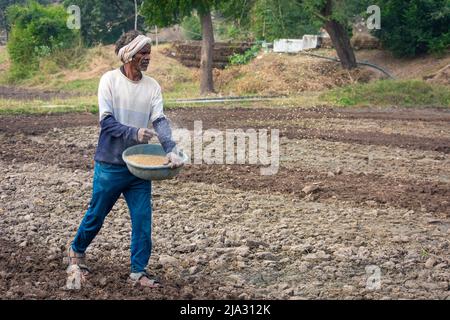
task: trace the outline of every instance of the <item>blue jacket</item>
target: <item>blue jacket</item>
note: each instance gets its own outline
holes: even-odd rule
[[[100,121],[101,130],[98,141],[98,144],[94,158],[95,161],[104,162],[119,165],[126,165],[122,158],[122,154],[124,150],[131,146],[139,144],[138,139],[138,132],[139,128],[123,125],[115,119],[113,115],[108,115]],[[174,149],[176,145],[172,138],[172,133],[169,122],[164,116],[156,120],[152,123],[161,144],[165,152],[168,153]]]

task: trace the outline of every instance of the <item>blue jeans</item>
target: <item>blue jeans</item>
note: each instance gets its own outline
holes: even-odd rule
[[[101,228],[107,215],[111,210],[122,193],[130,211],[132,228],[131,245],[131,272],[142,272],[146,269],[151,253],[152,246],[151,235],[152,214],[151,207],[151,182],[138,178],[130,173],[126,166],[116,165],[99,162],[95,162],[93,184],[93,192],[89,207],[78,229],[76,236],[72,243],[72,248],[75,252],[84,253]]]

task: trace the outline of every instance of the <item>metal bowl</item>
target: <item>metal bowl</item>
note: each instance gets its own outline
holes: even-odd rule
[[[175,168],[171,168],[167,165],[157,166],[149,166],[141,165],[128,161],[127,158],[128,156],[140,154],[148,155],[152,155],[165,156],[166,154],[164,150],[161,145],[157,144],[140,144],[127,148],[122,154],[122,158],[126,164],[130,172],[134,175],[142,179],[147,180],[161,180],[170,179],[177,175],[181,171],[182,167]],[[178,154],[185,164],[188,160],[187,155],[180,150]]]

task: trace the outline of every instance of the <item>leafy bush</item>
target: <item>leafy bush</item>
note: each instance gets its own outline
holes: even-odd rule
[[[396,56],[403,57],[411,57],[430,52],[435,53],[442,53],[450,47],[450,9],[449,0],[375,0],[376,4],[380,6],[381,10],[381,29],[373,32],[381,41],[384,47],[392,51]]]
[[[98,44],[112,44],[116,42],[122,33],[134,29],[135,13],[134,1],[130,0],[125,1],[121,0],[62,0],[63,5],[66,7],[73,5],[77,5],[80,9],[81,27],[80,31],[84,44],[88,46],[94,46]],[[138,15],[138,30],[146,30],[143,17]],[[139,0],[137,2],[139,8],[143,1]]]
[[[261,45],[257,44],[256,44],[251,47],[251,48],[247,50],[242,54],[233,54],[230,58],[229,60],[231,65],[240,65],[249,63],[249,62],[257,56],[261,48]]]
[[[192,40],[202,40],[202,33],[200,21],[199,17],[195,14],[193,14],[193,15],[185,17],[182,21],[181,26],[183,29],[183,33],[187,39]]]
[[[250,29],[254,34],[256,39],[270,41],[282,38],[301,38],[306,34],[316,34],[322,23],[318,23],[309,13],[299,6],[299,1],[287,0],[260,0],[255,3],[250,13],[251,17]]]
[[[79,35],[77,31],[70,29],[66,26],[67,14],[63,7],[58,5],[47,6],[43,6],[34,1],[29,1],[28,4],[23,6],[15,5],[8,7],[7,14],[8,20],[11,27],[11,32],[7,47],[11,62],[10,77],[13,81],[29,77],[38,69],[40,58],[49,56],[56,50],[62,50],[70,48],[79,43]]]
[[[250,37],[247,31],[243,30],[232,24],[225,26],[225,30],[224,35],[229,39],[240,40],[244,40]]]
[[[16,5],[20,5],[26,3],[27,0],[0,0],[0,30],[6,30],[8,33],[10,30],[10,28],[7,22],[6,15],[6,11],[8,7],[14,4]],[[42,4],[48,4],[49,0],[35,0],[38,2]]]

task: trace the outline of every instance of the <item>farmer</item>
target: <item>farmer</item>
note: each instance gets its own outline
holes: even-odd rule
[[[95,161],[92,198],[88,209],[68,250],[69,265],[78,265],[85,276],[90,272],[85,262],[85,251],[100,230],[104,220],[122,193],[130,211],[132,228],[131,243],[131,269],[130,278],[135,284],[147,287],[160,287],[158,280],[147,273],[146,269],[151,253],[152,246],[151,233],[152,216],[151,203],[151,182],[140,179],[130,173],[121,156],[125,149],[136,144],[147,143],[154,134],[148,127],[152,125],[161,144],[167,155],[167,163],[171,168],[183,166],[181,158],[177,156],[175,143],[172,139],[172,132],[168,121],[163,112],[163,103],[160,85],[153,79],[143,74],[149,66],[151,50],[151,39],[136,31],[131,31],[122,35],[116,43],[115,52],[123,63],[122,67],[107,72],[101,77],[98,90],[99,116],[101,129],[94,159]]]

